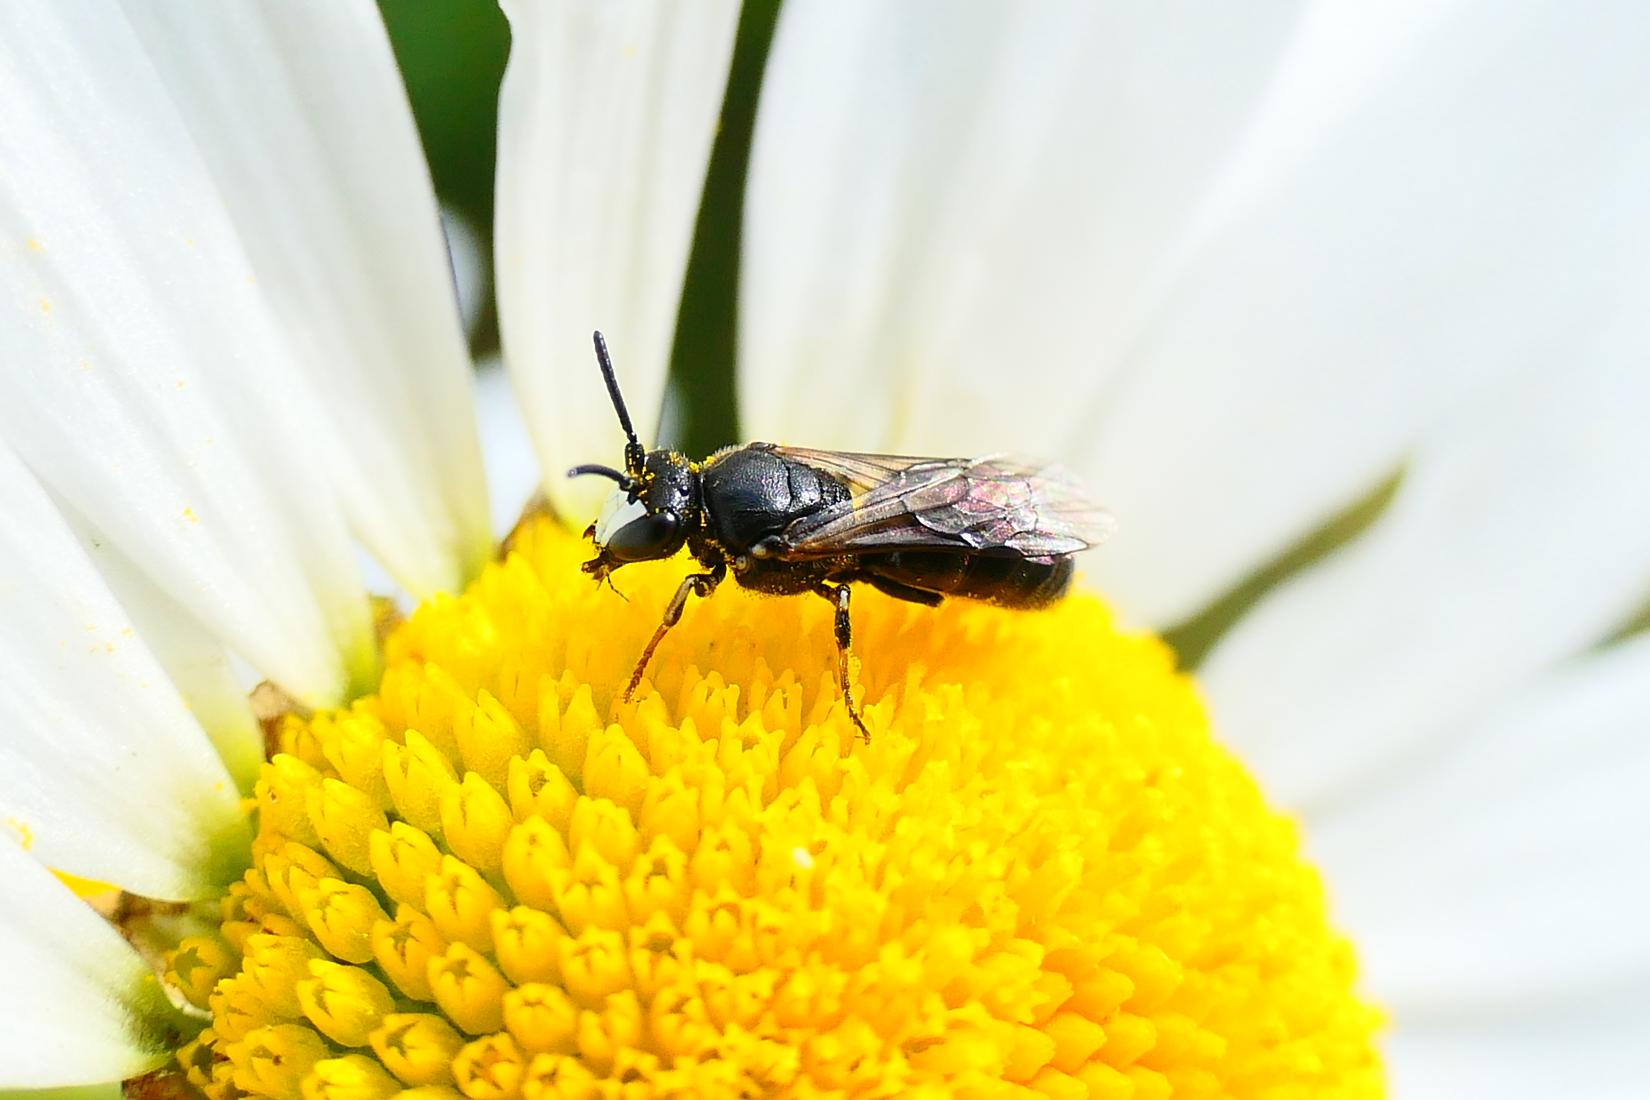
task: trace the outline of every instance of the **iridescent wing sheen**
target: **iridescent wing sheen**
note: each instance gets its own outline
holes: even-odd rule
[[[1063,468],[1010,454],[973,459],[922,458],[777,447],[776,452],[834,476],[846,484],[853,494],[849,499],[791,523],[781,535],[783,557],[793,559],[825,557],[848,553],[902,550],[947,550],[961,553],[1014,554],[1036,560],[1068,555],[1101,543],[1116,527],[1110,514],[1089,500],[1079,483]]]

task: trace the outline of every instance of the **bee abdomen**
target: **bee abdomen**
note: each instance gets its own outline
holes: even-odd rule
[[[914,588],[943,595],[979,600],[1017,609],[1041,608],[1061,597],[1069,589],[1074,570],[1074,560],[1068,555],[1039,560],[1008,554],[986,554],[921,551],[901,551],[863,557],[861,564],[862,571]]]

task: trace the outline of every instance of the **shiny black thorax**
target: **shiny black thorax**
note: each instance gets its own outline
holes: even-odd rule
[[[768,444],[757,443],[717,452],[700,469],[700,527],[697,537],[689,535],[688,547],[703,564],[726,563],[742,586],[771,594],[801,593],[834,576],[843,564],[838,558],[801,562],[761,556],[764,549],[775,545],[792,522],[849,498],[850,490],[835,478],[804,464],[777,454]]]
[[[756,443],[716,453],[699,468],[698,509],[686,541],[691,553],[708,568],[726,564],[742,587],[771,594],[795,594],[809,591],[824,583],[865,582],[896,598],[932,605],[951,595],[1018,608],[1042,607],[1064,594],[1072,578],[1075,563],[1069,557],[1041,560],[1027,558],[1005,548],[1001,551],[905,550],[845,554],[835,557],[794,560],[785,558],[784,532],[793,522],[850,498],[851,489],[831,475],[775,451],[770,444]]]

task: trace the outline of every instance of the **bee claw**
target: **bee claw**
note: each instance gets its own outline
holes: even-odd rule
[[[862,717],[857,706],[850,696],[844,696],[847,713],[858,730],[861,741],[868,745],[871,740],[871,734]]]

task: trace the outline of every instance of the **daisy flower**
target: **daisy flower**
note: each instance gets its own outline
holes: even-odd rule
[[[530,518],[496,554],[481,443],[503,454],[505,420],[471,415],[469,366],[429,180],[375,9],[336,1],[181,10],[153,2],[20,3],[0,11],[0,348],[1,585],[0,1088],[129,1083],[135,1092],[319,1100],[774,1094],[1150,1096],[1629,1095],[1646,1069],[1643,835],[1650,647],[1629,628],[1650,584],[1650,515],[1629,497],[1650,473],[1643,281],[1645,17],[1633,7],[1561,15],[1532,2],[1375,13],[1273,3],[1221,15],[1158,6],[786,4],[756,106],[739,257],[738,406],[753,434],[825,447],[919,453],[1045,452],[1073,464],[1125,522],[1076,595],[1039,614],[856,598],[856,690],[876,736],[862,744],[841,705],[827,608],[726,590],[691,609],[632,701],[619,693],[683,564],[627,568],[627,603],[579,573],[588,550],[556,519]],[[512,3],[513,57],[502,95],[497,280],[506,361],[555,512],[580,524],[594,503],[557,471],[616,454],[619,437],[585,341],[607,328],[637,423],[657,421],[711,150],[750,123],[722,102],[756,15],[724,0],[694,7]],[[360,551],[420,605],[403,623],[363,580]],[[1303,569],[1289,552],[1315,539],[1333,549]]]

